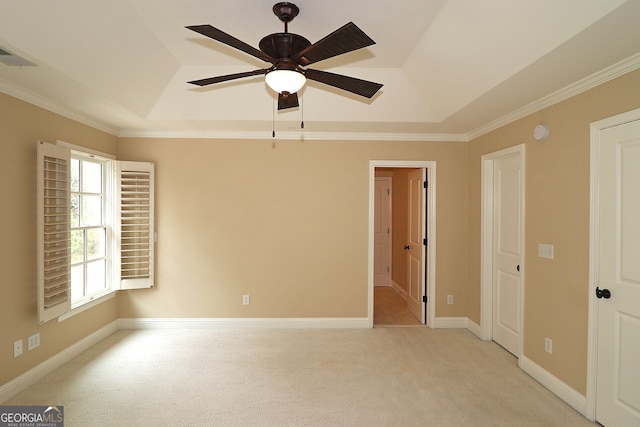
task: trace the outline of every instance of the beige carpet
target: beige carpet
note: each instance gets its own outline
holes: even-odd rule
[[[594,425],[517,368],[515,358],[494,343],[482,342],[466,330],[436,330],[412,327],[336,330],[167,330],[119,331],[4,404],[11,405],[65,405],[66,426],[509,426],[571,426]]]

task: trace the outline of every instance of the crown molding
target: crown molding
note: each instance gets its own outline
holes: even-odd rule
[[[467,136],[468,140],[470,141],[494,130],[572,97],[640,68],[640,52],[572,84],[551,94],[484,125],[470,132]]]
[[[118,137],[119,130],[89,117],[89,116],[72,111],[60,104],[40,95],[20,87],[14,85],[4,80],[0,79],[0,92],[4,93],[18,99],[36,106],[59,115],[72,120],[112,135]]]
[[[407,141],[427,142],[431,141],[448,142],[468,142],[467,135],[463,134],[447,134],[371,133],[343,132],[331,132],[277,131],[274,137],[270,131],[237,132],[233,131],[150,131],[124,130],[117,135],[122,138],[158,138],[187,139],[227,139],[262,140],[287,140],[310,141],[396,141],[400,142]]]

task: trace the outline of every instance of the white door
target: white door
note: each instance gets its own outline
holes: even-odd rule
[[[494,160],[493,179],[493,281],[492,285],[493,307],[493,340],[519,358],[521,351],[521,306],[522,280],[523,226],[522,198],[523,178],[521,163],[521,157],[519,153]]]
[[[599,213],[599,244],[598,285],[599,297],[597,301],[598,309],[596,415],[597,421],[607,426],[640,426],[640,420],[640,120],[602,131],[600,150]]]
[[[408,196],[408,244],[404,247],[408,252],[408,272],[407,276],[408,284],[407,295],[408,293],[407,305],[412,314],[423,324],[425,323],[425,305],[423,298],[425,287],[425,276],[424,272],[425,246],[423,242],[425,235],[424,196],[425,169],[417,169],[409,173],[408,185],[409,187]]]
[[[375,179],[374,234],[374,286],[390,286],[391,256],[391,177],[380,177]]]

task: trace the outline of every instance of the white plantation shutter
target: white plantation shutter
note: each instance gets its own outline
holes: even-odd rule
[[[117,206],[116,221],[116,233],[119,238],[118,242],[119,254],[115,263],[116,273],[119,277],[119,289],[134,289],[149,288],[154,287],[154,163],[142,162],[118,161],[117,165],[116,180],[116,190],[119,194]]]
[[[70,264],[71,259],[70,226],[70,180],[69,176],[70,160],[70,153],[68,149],[38,141],[37,148],[37,156],[38,160],[37,171],[37,243],[38,247],[37,256],[37,300],[39,323],[44,323],[57,317],[71,310],[70,281],[71,277]]]

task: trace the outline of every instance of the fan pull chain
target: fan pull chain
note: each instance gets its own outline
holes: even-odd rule
[[[304,108],[303,110],[304,102],[304,98],[302,95],[300,98],[301,120],[301,129],[304,129]]]
[[[276,109],[275,103],[275,99],[274,97],[274,101],[272,113],[272,138],[275,138],[275,107]]]

